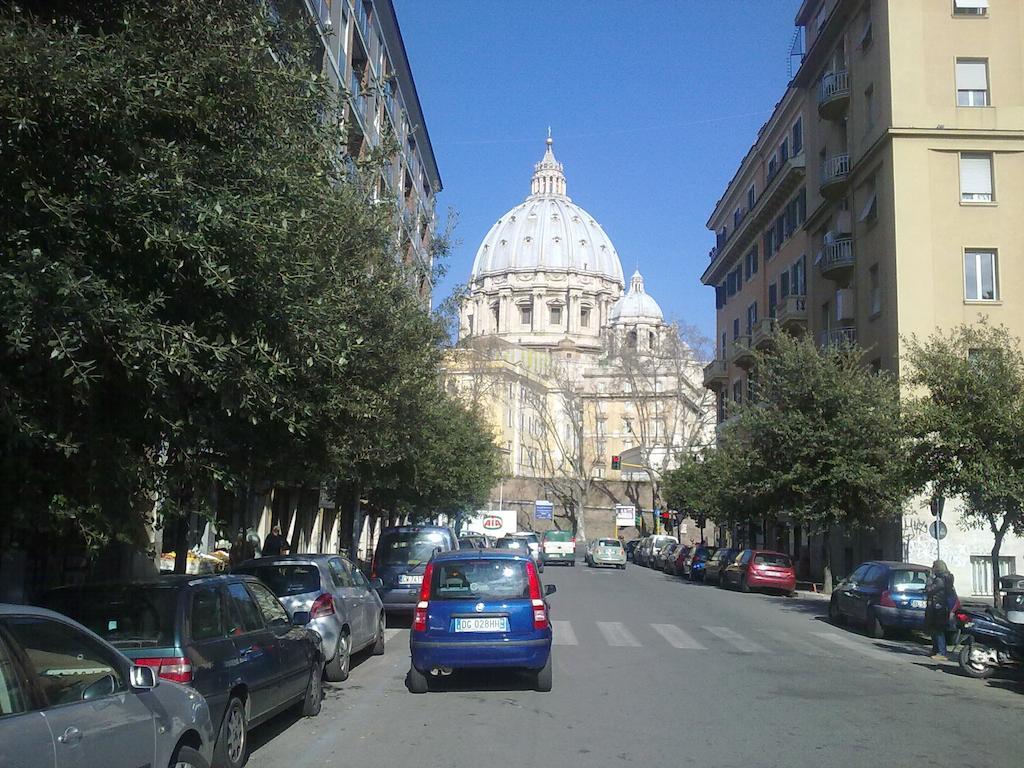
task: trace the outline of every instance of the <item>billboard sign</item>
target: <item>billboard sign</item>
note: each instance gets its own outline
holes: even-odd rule
[[[635,525],[636,521],[636,510],[635,506],[629,505],[615,505],[615,524],[620,527],[631,527]]]

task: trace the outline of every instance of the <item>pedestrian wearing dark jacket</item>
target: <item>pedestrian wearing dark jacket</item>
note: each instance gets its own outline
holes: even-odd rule
[[[946,634],[949,624],[950,606],[954,592],[954,579],[943,560],[936,560],[933,564],[931,573],[926,585],[925,629],[929,632],[932,638],[932,659],[948,659]]]

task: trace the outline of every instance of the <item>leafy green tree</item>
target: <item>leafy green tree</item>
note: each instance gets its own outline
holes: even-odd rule
[[[993,535],[992,559],[993,595],[998,595],[998,558],[1004,539],[1009,532],[1024,536],[1024,359],[1019,340],[1005,327],[982,324],[962,325],[947,333],[937,332],[924,342],[912,337],[907,344],[908,370],[905,377],[915,395],[907,405],[907,423],[915,439],[914,460],[915,475],[919,488],[930,484],[933,492],[945,496],[959,496],[962,501],[961,520],[967,527],[988,529]]]

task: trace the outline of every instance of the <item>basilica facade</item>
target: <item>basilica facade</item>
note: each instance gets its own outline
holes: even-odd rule
[[[660,480],[684,452],[694,450],[713,438],[713,406],[702,384],[702,361],[694,343],[669,322],[637,270],[626,285],[618,252],[598,221],[568,196],[566,176],[549,136],[543,158],[535,165],[527,198],[496,220],[479,246],[460,309],[459,339],[446,364],[448,386],[486,413],[505,459],[505,480],[492,491],[489,509],[517,510],[520,527],[539,530],[555,526],[587,536],[638,534],[634,526],[616,526],[615,507],[636,506],[642,531],[662,530]],[[552,501],[554,520],[535,519],[535,500]],[[685,519],[675,529],[684,540],[701,536]]]

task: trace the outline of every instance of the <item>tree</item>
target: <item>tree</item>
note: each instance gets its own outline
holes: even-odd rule
[[[729,464],[742,475],[737,482],[753,508],[768,516],[786,516],[823,535],[825,546],[825,590],[831,589],[830,534],[833,527],[870,528],[880,522],[898,517],[911,488],[905,460],[906,450],[896,380],[885,372],[874,373],[863,364],[863,351],[849,344],[818,349],[809,337],[795,338],[783,333],[775,335],[771,349],[758,354],[750,401],[739,408],[735,423],[726,424],[726,447],[733,453]]]
[[[934,494],[962,497],[961,521],[968,527],[987,528],[993,535],[991,558],[994,597],[998,595],[999,553],[1008,532],[1024,535],[1024,359],[1019,340],[1005,327],[981,322],[975,325],[961,325],[947,334],[937,332],[923,342],[913,337],[907,343],[907,381],[915,395],[907,405],[907,423],[915,441],[913,453],[916,485],[921,488],[930,483]]]

